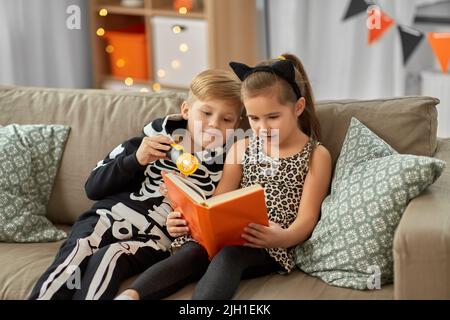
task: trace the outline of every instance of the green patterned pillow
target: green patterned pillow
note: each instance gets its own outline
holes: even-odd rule
[[[445,166],[445,162],[434,158],[399,154],[391,147],[356,119],[352,117],[336,167],[330,195],[326,197],[322,205],[321,218],[309,239],[295,248],[296,265],[303,271],[332,285],[363,290],[377,288],[381,285],[393,281],[393,239],[396,228],[409,201],[418,195],[439,177]]]
[[[62,125],[23,125],[11,124],[0,128],[0,241],[7,242],[39,242],[60,240],[66,237],[65,232],[56,229],[46,217],[47,207],[60,160],[70,128]]]

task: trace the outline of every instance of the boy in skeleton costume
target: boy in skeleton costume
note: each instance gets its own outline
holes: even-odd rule
[[[212,195],[221,177],[225,155],[224,145],[229,133],[238,126],[242,108],[240,97],[240,82],[233,74],[226,71],[208,70],[195,77],[191,84],[188,99],[181,105],[181,114],[157,119],[144,127],[143,136],[133,138],[116,147],[104,160],[99,162],[88,178],[85,187],[87,195],[90,199],[97,201],[90,210],[81,215],[73,227],[70,235],[61,247],[52,264],[40,278],[31,293],[29,299],[112,299],[116,294],[122,281],[134,275],[142,272],[155,263],[169,256],[169,250],[172,240],[166,229],[166,217],[172,210],[170,203],[161,193],[162,178],[161,171],[178,171],[176,165],[165,156],[173,136],[184,132],[181,144],[188,150],[193,150],[200,162],[200,166],[194,174],[187,176],[191,181],[203,189],[208,196]]]

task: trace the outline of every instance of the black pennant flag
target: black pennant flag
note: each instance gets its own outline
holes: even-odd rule
[[[351,0],[345,15],[342,20],[344,21],[353,16],[366,11],[368,7],[374,4],[371,0]]]
[[[401,25],[398,25],[398,28],[401,38],[403,53],[403,59],[404,65],[405,65],[412,54],[423,38],[424,34],[419,31],[409,27]]]

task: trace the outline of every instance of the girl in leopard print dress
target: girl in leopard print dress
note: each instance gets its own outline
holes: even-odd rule
[[[241,93],[252,131],[252,137],[237,141],[228,152],[222,178],[214,195],[259,183],[264,188],[269,218],[269,227],[252,223],[243,230],[242,237],[248,242],[243,246],[229,246],[222,248],[209,262],[206,250],[187,235],[189,229],[180,213],[172,212],[167,219],[168,233],[177,238],[171,246],[180,247],[175,254],[146,270],[146,278],[153,281],[147,283],[147,294],[139,298],[149,299],[166,297],[189,283],[200,279],[193,294],[193,299],[232,299],[241,279],[260,276],[274,272],[290,273],[295,266],[292,248],[306,240],[311,234],[319,218],[321,204],[328,191],[331,175],[331,158],[329,152],[319,142],[319,124],[316,116],[312,92],[306,72],[296,56],[285,54],[274,60],[270,60],[252,68],[240,63],[229,63],[233,70],[243,82]]]

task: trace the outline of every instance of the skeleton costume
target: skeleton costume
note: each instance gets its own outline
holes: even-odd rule
[[[179,115],[171,115],[155,120],[143,128],[144,135],[130,139],[117,147],[103,160],[99,162],[90,175],[85,186],[87,197],[97,201],[90,210],[81,215],[74,225],[68,238],[62,245],[52,264],[38,281],[31,293],[29,299],[112,299],[116,294],[122,281],[134,275],[142,272],[155,263],[169,256],[169,250],[172,240],[166,229],[166,217],[172,210],[169,202],[161,194],[159,189],[162,182],[161,171],[179,171],[173,161],[161,159],[144,166],[140,165],[136,158],[136,152],[145,136],[161,135],[171,135],[178,129],[186,129],[188,123]],[[213,194],[222,174],[225,152],[224,148],[205,150],[195,153],[201,162],[197,171],[187,178],[203,189],[208,197]]]

